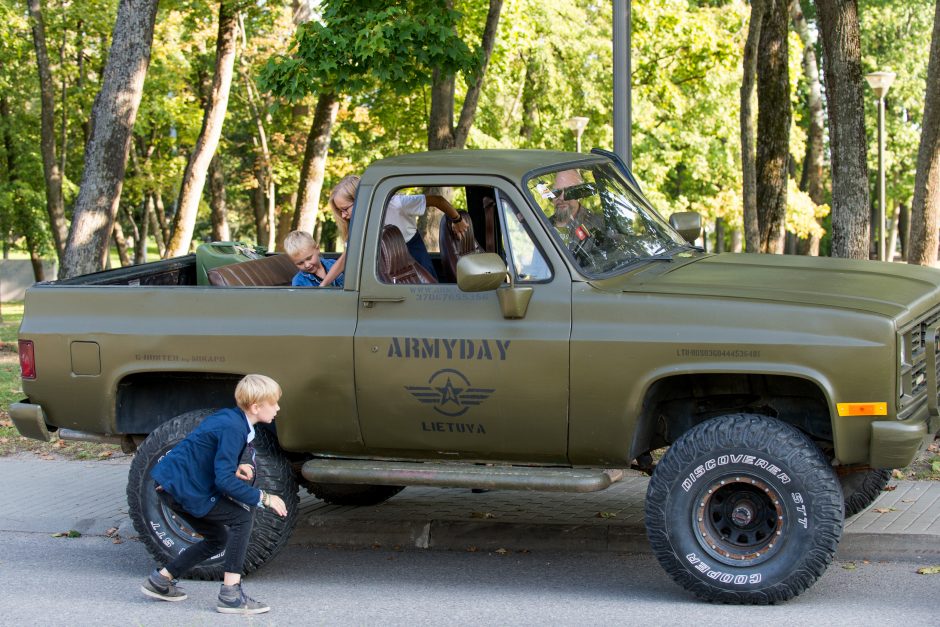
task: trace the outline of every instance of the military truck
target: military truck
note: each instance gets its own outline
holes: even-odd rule
[[[212,409],[231,405],[234,383],[245,373],[260,372],[276,378],[285,389],[275,433],[259,435],[260,488],[284,495],[291,514],[285,519],[259,511],[246,569],[256,569],[282,549],[297,517],[298,484],[330,503],[376,505],[410,485],[585,492],[607,489],[631,466],[650,472],[645,521],[652,550],[674,581],[704,599],[734,604],[786,601],[809,587],[828,568],[842,533],[844,516],[869,505],[888,480],[888,469],[906,466],[940,427],[937,384],[940,272],[899,264],[787,256],[707,253],[691,244],[701,234],[701,217],[682,212],[665,219],[650,205],[630,171],[610,152],[462,151],[407,155],[378,161],[363,174],[351,222],[343,288],[290,288],[291,261],[280,254],[257,257],[233,245],[213,245],[197,254],[37,285],[28,291],[19,343],[25,400],[11,407],[12,419],[23,435],[118,442],[135,453],[127,488],[130,516],[152,555],[161,562],[198,539],[185,521],[161,506],[147,471]],[[470,228],[458,237],[445,221],[433,259],[436,278],[412,259],[398,228],[386,224],[385,208],[394,194],[429,190],[449,195]],[[195,573],[196,577],[219,576],[220,556]]]

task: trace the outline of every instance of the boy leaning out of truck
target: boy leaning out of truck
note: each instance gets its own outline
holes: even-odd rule
[[[163,568],[152,572],[141,588],[144,594],[164,601],[180,601],[188,597],[176,584],[176,579],[204,560],[225,550],[225,571],[216,610],[222,613],[255,614],[269,611],[270,607],[247,596],[241,589],[241,576],[256,508],[269,508],[282,517],[288,515],[285,503],[279,496],[267,493],[250,485],[255,476],[253,441],[257,424],[271,424],[279,410],[280,386],[270,377],[249,373],[237,384],[235,392],[236,408],[224,409],[209,416],[155,465],[151,473],[163,504],[183,516],[204,539],[187,548]],[[245,453],[252,463],[239,463]]]
[[[292,231],[284,240],[285,251],[299,271],[292,281],[292,285],[296,287],[319,287],[336,261],[331,259],[324,259],[320,257],[319,247],[311,235],[303,231]],[[342,272],[330,283],[337,287],[344,287]]]

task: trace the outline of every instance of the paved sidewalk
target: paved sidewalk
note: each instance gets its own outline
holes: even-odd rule
[[[643,503],[648,479],[632,473],[606,491],[585,494],[497,491],[474,493],[467,489],[408,488],[387,502],[373,507],[344,507],[325,504],[303,493],[300,520],[290,543],[330,545],[358,548],[373,546],[454,550],[568,550],[648,552],[643,521]],[[125,483],[130,458],[108,461],[47,461],[23,456],[16,458],[0,458],[0,531],[55,533],[73,529],[85,534],[103,534],[109,527],[117,527],[124,538],[136,535],[126,513]],[[895,489],[882,494],[871,508],[847,521],[836,558],[843,559],[919,559],[940,562],[940,482],[891,481]]]

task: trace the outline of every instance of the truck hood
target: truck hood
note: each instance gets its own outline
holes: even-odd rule
[[[897,319],[900,324],[923,314],[936,300],[940,285],[940,270],[907,264],[798,256],[743,254],[677,256],[673,261],[653,261],[634,272],[607,279],[591,282],[596,288],[613,291],[692,295],[803,304],[863,311]]]

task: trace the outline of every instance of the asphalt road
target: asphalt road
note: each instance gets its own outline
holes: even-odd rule
[[[271,613],[249,619],[219,615],[213,610],[218,583],[184,581],[190,599],[173,604],[147,599],[138,589],[152,563],[142,545],[134,540],[115,545],[106,537],[54,538],[42,533],[0,533],[0,625],[193,625],[245,623],[283,625],[533,625],[638,624],[724,625],[741,624],[923,625],[940,623],[940,609],[936,601],[940,575],[916,575],[917,563],[854,563],[853,569],[837,561],[814,587],[790,603],[771,607],[716,606],[696,601],[671,582],[651,556],[604,553],[485,553],[333,549],[293,546],[245,583],[247,593],[272,605]]]

